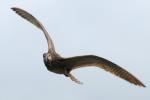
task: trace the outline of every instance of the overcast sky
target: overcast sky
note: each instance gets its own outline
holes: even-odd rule
[[[148,100],[150,97],[150,59],[149,61],[150,53],[150,0],[74,0],[0,0],[0,66],[0,100]],[[118,64],[140,79],[147,87],[146,88],[142,88],[133,85],[109,73],[97,68],[89,68],[77,69],[72,72],[80,81],[84,83],[83,85],[79,85],[73,82],[68,78],[63,75],[58,75],[48,71],[44,65],[42,56],[44,52],[47,52],[47,46],[45,38],[42,32],[34,26],[14,13],[14,12],[9,9],[14,6],[19,7],[29,12],[38,18],[45,26],[53,40],[57,52],[64,57],[68,57],[77,55],[94,54],[108,59]]]

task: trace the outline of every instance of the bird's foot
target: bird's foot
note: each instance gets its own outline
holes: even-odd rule
[[[81,82],[77,79],[71,74],[68,74],[68,78],[69,76],[71,80],[78,84],[84,84]]]

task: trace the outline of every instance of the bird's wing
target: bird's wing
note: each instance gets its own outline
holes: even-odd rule
[[[145,87],[145,85],[141,82],[134,76],[130,73],[116,64],[103,58],[97,56],[91,55],[87,55],[83,56],[79,56],[67,58],[64,61],[64,63],[69,67],[67,67],[70,71],[77,68],[89,66],[96,66],[112,73],[127,81],[136,85],[142,86]]]
[[[17,13],[19,15],[30,22],[43,31],[45,36],[47,40],[48,46],[48,52],[53,56],[59,55],[57,54],[56,54],[55,50],[54,45],[51,38],[48,33],[44,27],[40,22],[39,20],[38,20],[32,15],[26,11],[20,8],[14,7],[10,8]]]

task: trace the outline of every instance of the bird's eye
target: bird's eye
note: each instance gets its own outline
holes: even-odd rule
[[[48,59],[51,60],[52,59],[51,55],[48,55]]]

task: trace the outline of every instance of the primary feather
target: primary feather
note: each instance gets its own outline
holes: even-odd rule
[[[37,27],[41,30],[43,31],[48,43],[48,53],[44,54],[44,60],[46,65],[49,70],[53,72],[62,73],[67,76],[72,80],[79,84],[81,84],[81,82],[75,78],[71,73],[70,75],[70,71],[77,68],[91,66],[95,66],[104,69],[106,71],[110,72],[115,75],[118,76],[123,79],[127,81],[136,85],[137,85],[145,87],[145,85],[134,76],[130,73],[124,69],[122,68],[118,65],[110,61],[100,57],[92,55],[78,56],[67,58],[63,58],[58,55],[55,51],[54,45],[51,38],[50,37],[48,33],[42,24],[36,18],[26,11],[16,7],[12,7],[14,8],[10,8],[14,11],[19,15],[30,22],[31,23]],[[51,60],[47,59],[49,57],[49,53],[52,58]]]
[[[104,69],[106,71],[110,72],[115,75],[118,76],[123,79],[127,81],[136,85],[142,86],[145,87],[145,85],[141,82],[134,76],[130,73],[124,69],[122,68],[118,65],[110,61],[100,57],[92,55],[86,55],[84,56],[79,56],[68,58],[66,58],[64,62],[68,67],[68,69],[72,70],[78,68],[90,66],[94,66]]]
[[[44,27],[40,22],[41,21],[39,21],[32,15],[26,11],[22,9],[15,7],[10,8],[23,18],[25,19],[37,27],[43,31],[45,36],[47,40],[48,46],[48,50],[52,57],[54,58],[55,56],[59,56],[58,55],[55,51],[54,45],[51,38],[50,37],[48,33]]]

